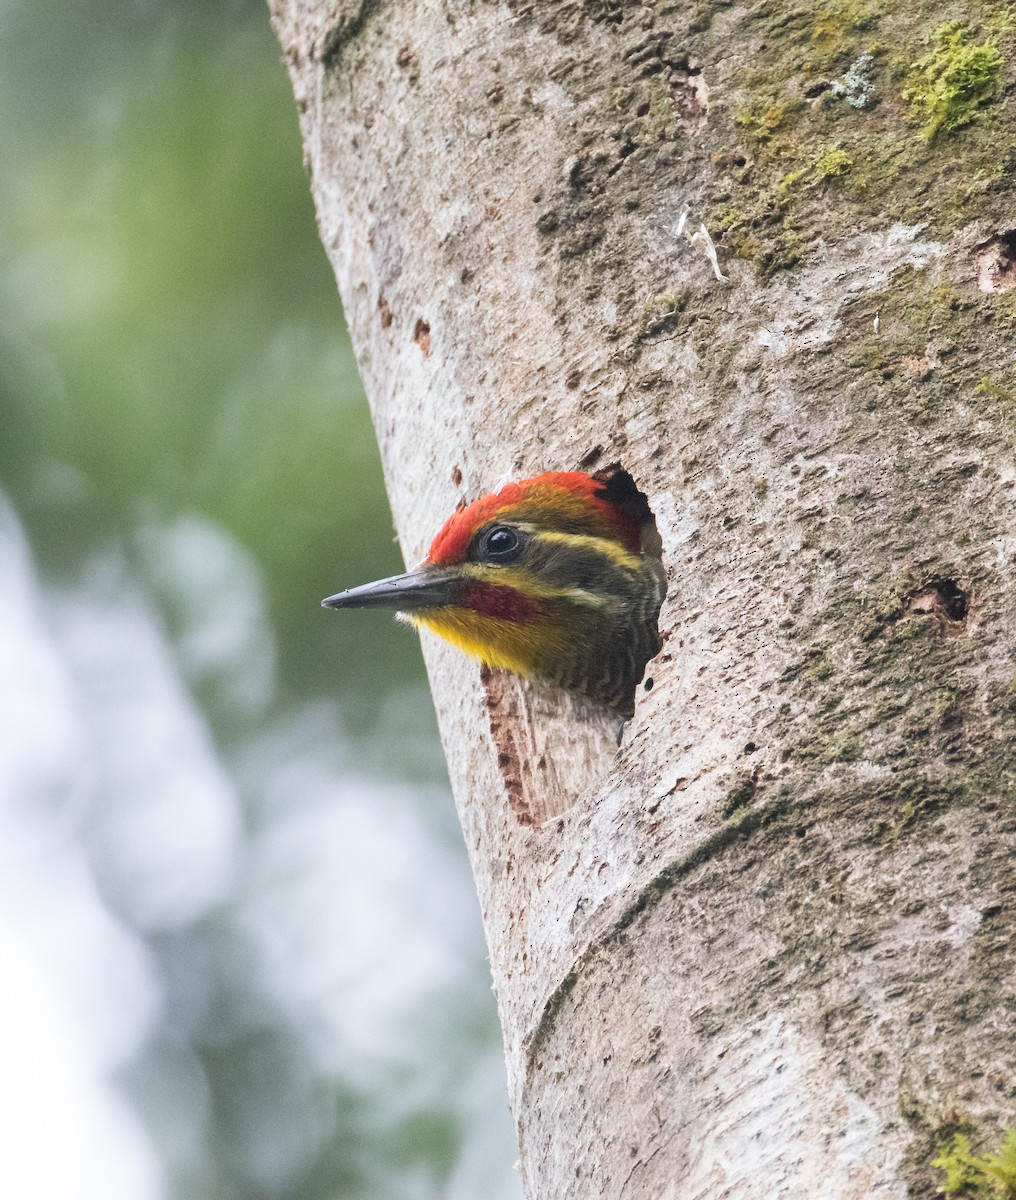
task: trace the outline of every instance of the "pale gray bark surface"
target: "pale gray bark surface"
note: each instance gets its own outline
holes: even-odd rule
[[[958,1127],[989,1149],[1016,1120],[1016,970],[1013,865],[1014,610],[1012,296],[1007,294],[1013,136],[991,111],[944,143],[921,141],[902,100],[901,68],[875,51],[879,105],[827,112],[829,80],[876,36],[913,59],[939,18],[934,8],[824,28],[819,12],[663,4],[397,4],[272,0],[273,18],[294,83],[323,240],[333,263],[374,414],[400,539],[411,564],[457,502],[537,471],[620,461],[651,498],[671,585],[660,623],[665,643],[619,750],[609,726],[427,640],[424,650],[486,927],[528,1195],[535,1198],[901,1197],[933,1194],[935,1148]],[[715,277],[702,224],[717,238],[725,282]]]

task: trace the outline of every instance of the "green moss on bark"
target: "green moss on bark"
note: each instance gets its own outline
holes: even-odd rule
[[[1013,82],[1014,41],[1012,23],[997,9],[986,5],[970,14],[970,24],[941,24],[940,8],[930,3],[900,8],[852,2],[791,13],[762,5],[743,26],[748,42],[744,59],[754,65],[731,90],[731,141],[714,159],[718,166],[709,223],[727,251],[755,263],[765,275],[796,264],[820,239],[829,243],[862,226],[880,227],[888,220],[928,224],[931,236],[942,237],[976,216],[1006,220],[1013,201],[1013,169],[1016,165],[1016,129],[1009,115],[1005,91]]]
[[[955,1133],[942,1145],[932,1165],[944,1173],[944,1180],[937,1190],[951,1197],[961,1197],[965,1200],[1016,1200],[1016,1129],[1009,1129],[998,1152],[975,1155],[969,1137],[964,1133]]]
[[[967,125],[977,117],[982,108],[996,99],[1000,90],[1003,60],[995,41],[990,38],[979,44],[974,43],[971,30],[959,21],[940,25],[933,35],[933,50],[913,65],[903,96],[916,119],[924,122],[920,135],[927,140]]]

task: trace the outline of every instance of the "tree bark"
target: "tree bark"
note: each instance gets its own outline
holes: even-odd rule
[[[1014,529],[1014,130],[1005,103],[1014,46],[997,8],[974,9],[968,34],[936,39],[936,6],[771,5],[581,2],[384,4],[365,0],[271,0],[274,23],[293,79],[324,246],[332,259],[377,429],[400,541],[412,564],[456,503],[538,471],[622,464],[650,498],[662,538],[670,591],[660,620],[664,642],[619,748],[608,723],[424,639],[432,689],[485,922],[527,1194],[532,1198],[929,1197],[943,1177],[931,1160],[958,1130],[989,1151],[1016,1120],[1016,992],[1013,753],[1016,728]],[[934,92],[941,57],[982,46],[982,91]]]

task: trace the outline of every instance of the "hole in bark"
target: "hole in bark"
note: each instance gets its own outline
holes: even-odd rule
[[[381,322],[382,328],[387,329],[391,326],[393,318],[391,309],[387,301],[384,297],[380,297],[377,306]]]
[[[968,582],[952,578],[941,578],[932,581],[911,596],[907,611],[910,615],[932,615],[938,620],[944,631],[957,632],[964,628],[969,613],[971,592]]]
[[[417,83],[420,73],[419,59],[407,43],[399,49],[396,58],[396,63],[399,68],[407,72],[410,83]]]
[[[978,243],[974,248],[974,259],[977,271],[977,281],[979,290],[989,293],[1004,292],[1016,287],[1016,228],[1011,228]]]
[[[641,491],[630,474],[616,461],[593,473],[593,477],[602,487],[602,497],[629,516],[637,526],[642,527],[642,551],[660,558],[662,552],[662,544],[646,494]]]
[[[745,744],[743,752],[745,755],[755,753],[758,748],[756,744],[752,741],[750,741]]]
[[[418,318],[414,327],[413,340],[420,348],[425,358],[429,357],[430,351],[430,324],[422,318]]]
[[[596,445],[588,451],[579,461],[578,466],[580,470],[587,470],[595,464],[602,457],[604,449],[602,445]]]
[[[965,619],[967,615],[969,601],[967,591],[960,587],[954,579],[940,581],[936,586],[939,596],[950,619],[957,621]]]
[[[480,677],[485,691],[491,739],[509,807],[520,824],[541,826],[571,807],[615,765],[615,735],[634,714],[636,696],[648,663],[660,652],[659,611],[666,593],[666,576],[662,561],[662,540],[648,500],[628,472],[615,462],[591,476],[596,486],[579,485],[595,511],[588,513],[564,505],[565,525],[578,533],[571,561],[561,562],[559,553],[540,557],[539,526],[527,533],[536,544],[529,568],[535,575],[549,564],[553,571],[565,570],[574,587],[596,586],[613,600],[596,622],[582,608],[581,636],[565,648],[558,674],[553,663],[524,684],[505,671],[481,666]],[[574,768],[562,765],[561,747],[574,759]],[[486,546],[484,530],[477,545]],[[595,543],[609,540],[612,544],[600,547]],[[510,513],[502,519],[510,526]]]
[[[643,686],[646,692],[651,691],[654,685],[654,681],[652,677],[650,677],[645,679]]]
[[[459,466],[454,466],[451,474],[451,478],[454,486],[457,488],[461,486],[463,478],[462,472]]]
[[[635,690],[642,679],[647,663],[659,653],[662,645],[658,625],[659,610],[666,593],[666,579],[662,564],[662,543],[647,496],[639,489],[631,475],[616,462],[592,474],[602,486],[601,496],[626,516],[637,533],[642,553],[646,560],[655,560],[652,571],[644,571],[644,582],[656,589],[656,593],[642,617],[632,623],[629,635],[631,639],[629,665],[635,668],[622,680],[614,679],[616,695],[608,702],[623,720],[633,715]]]

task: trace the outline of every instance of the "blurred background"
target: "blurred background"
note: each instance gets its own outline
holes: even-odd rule
[[[338,1200],[519,1200],[501,1049],[475,898],[451,802],[416,635],[382,615],[322,611],[321,596],[400,569],[374,440],[329,269],[316,234],[291,94],[262,0],[0,0],[0,932],[0,1194],[7,1200]]]

